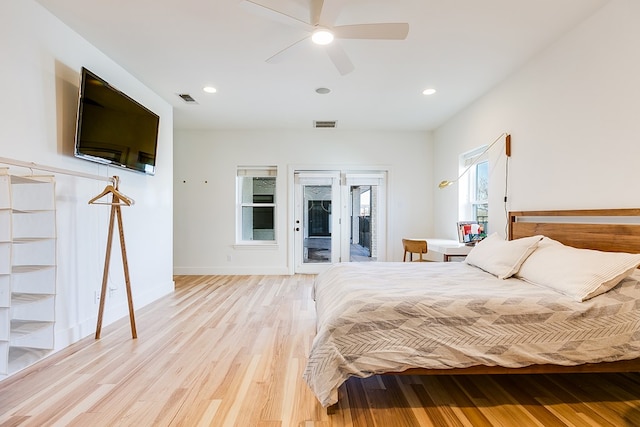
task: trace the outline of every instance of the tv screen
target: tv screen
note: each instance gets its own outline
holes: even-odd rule
[[[85,68],[82,68],[79,95],[79,102],[75,148],[75,157],[154,175],[155,171],[159,116],[118,90],[111,86],[104,80]]]

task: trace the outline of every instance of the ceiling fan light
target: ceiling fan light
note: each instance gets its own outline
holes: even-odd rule
[[[333,33],[328,30],[324,29],[320,29],[315,31],[314,31],[312,35],[312,41],[316,44],[321,45],[325,45],[329,44],[333,41],[334,37]]]

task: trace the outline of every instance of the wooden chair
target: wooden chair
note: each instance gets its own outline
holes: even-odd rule
[[[419,258],[416,262],[424,262],[428,260],[423,259],[423,254],[426,254],[428,251],[427,240],[420,240],[402,239],[404,251],[403,262],[407,262],[406,257],[407,253],[409,253],[409,261],[413,261],[413,254],[419,254]]]

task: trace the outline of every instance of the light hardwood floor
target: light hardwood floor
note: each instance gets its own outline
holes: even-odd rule
[[[106,327],[99,341],[89,337],[0,383],[0,425],[147,426],[528,426],[640,426],[640,374],[521,375],[517,376],[388,376],[349,380],[340,390],[340,405],[330,417],[317,402],[301,378],[309,348],[315,331],[315,313],[310,291],[314,275],[289,276],[176,276],[176,292],[136,312],[139,339],[131,340],[128,318]]]

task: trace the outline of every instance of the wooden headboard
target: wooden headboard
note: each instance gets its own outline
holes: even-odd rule
[[[612,252],[619,252],[640,253],[640,209],[598,209],[594,210],[513,211],[509,213],[509,240],[540,234],[574,247]]]

